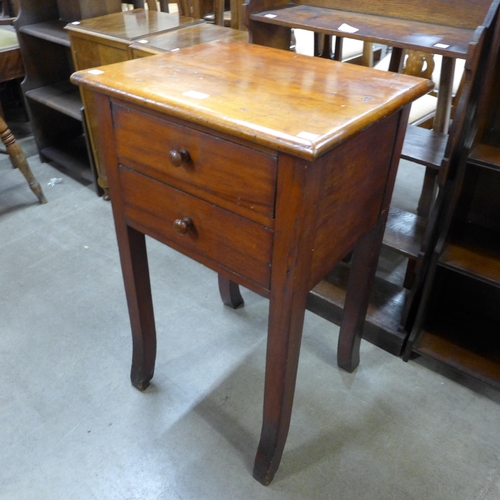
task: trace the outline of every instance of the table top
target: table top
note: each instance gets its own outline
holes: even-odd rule
[[[228,38],[240,41],[248,41],[248,32],[242,31],[207,23],[202,23],[181,28],[168,32],[145,37],[143,39],[135,41],[130,45],[131,49],[136,49],[154,53],[167,52],[224,38]]]
[[[376,121],[394,112],[432,89],[432,82],[419,78],[301,55],[291,52],[235,41],[220,40],[168,53],[73,73],[72,82],[92,90],[217,131],[309,160],[315,159]]]
[[[203,22],[202,20],[184,16],[179,16],[178,13],[169,13],[153,11],[142,9],[133,9],[135,10],[126,11],[69,23],[66,28],[71,31],[83,33],[94,33],[101,36],[131,41],[136,40],[145,36],[166,31],[177,28]]]

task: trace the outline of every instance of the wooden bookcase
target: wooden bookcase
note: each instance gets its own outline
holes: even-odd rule
[[[477,134],[466,162],[459,169],[452,189],[453,193],[448,211],[444,216],[443,233],[435,251],[435,267],[430,269],[427,286],[428,294],[424,294],[419,315],[406,349],[406,358],[413,352],[435,358],[476,379],[500,389],[500,119],[500,95],[498,91],[500,83],[500,25],[496,29],[488,63],[484,69],[486,85],[482,88],[478,115]]]
[[[85,132],[82,105],[78,89],[69,82],[69,77],[74,71],[68,34],[63,28],[68,22],[101,15],[122,10],[121,0],[102,0],[98,2],[91,0],[20,0],[20,12],[15,24],[25,69],[25,78],[21,85],[28,113],[41,161],[54,161],[78,177],[90,182],[95,181]]]

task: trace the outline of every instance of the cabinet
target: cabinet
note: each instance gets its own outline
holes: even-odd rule
[[[102,0],[98,2],[87,0],[21,0],[19,17],[14,21],[25,69],[25,78],[21,85],[28,114],[41,161],[54,161],[75,176],[89,182],[94,182],[84,126],[81,101],[78,90],[69,81],[70,75],[74,72],[69,39],[63,27],[69,22],[88,17],[97,16],[121,10],[121,0]]]
[[[441,239],[437,244],[418,315],[406,349],[406,358],[412,353],[425,355],[443,362],[481,381],[500,389],[500,137],[500,97],[498,93],[500,82],[500,28],[498,24],[487,63],[483,69],[485,83],[480,92],[477,134],[464,161],[459,167],[453,182],[448,186],[450,202],[442,215]]]

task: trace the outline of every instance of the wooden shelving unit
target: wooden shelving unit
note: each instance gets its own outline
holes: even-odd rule
[[[95,181],[95,176],[92,172],[92,158],[89,153],[85,136],[85,126],[79,90],[69,82],[69,77],[74,71],[68,33],[64,29],[68,22],[115,12],[121,10],[121,0],[102,0],[98,2],[90,0],[21,0],[19,15],[15,22],[15,26],[25,67],[25,78],[21,85],[41,161],[54,161],[73,175],[86,181]]]
[[[500,97],[497,90],[500,83],[500,27],[492,44],[493,51],[485,70],[491,72],[491,84],[483,90],[483,99],[480,103],[478,134],[467,161],[457,175],[457,185],[449,187],[456,190],[456,201],[450,208],[450,224],[443,229],[442,248],[437,248],[435,269],[430,271],[428,287],[429,295],[423,301],[420,330],[415,330],[409,346],[413,352],[436,359],[484,383],[500,389]]]

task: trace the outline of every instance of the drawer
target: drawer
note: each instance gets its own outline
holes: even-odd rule
[[[255,221],[272,227],[273,223],[276,179],[276,157],[223,139],[115,104],[113,108],[117,153],[120,163],[175,187]],[[179,166],[174,166],[170,160],[170,152],[179,152],[183,150],[187,151],[190,159]]]
[[[136,172],[126,167],[120,166],[120,183],[125,205],[124,212],[129,224],[141,231],[180,251],[184,254],[207,265],[206,258],[230,270],[267,289],[270,287],[271,258],[273,235],[273,231],[245,218]],[[179,234],[174,228],[174,222],[187,217],[191,220],[191,225],[185,234]]]

